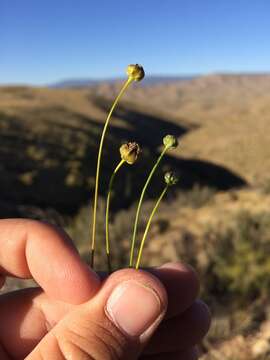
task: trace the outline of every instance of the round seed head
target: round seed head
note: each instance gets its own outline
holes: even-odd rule
[[[122,145],[119,150],[120,152],[121,158],[127,162],[129,164],[134,164],[134,163],[137,159],[140,152],[141,151],[139,145],[135,142],[129,142]]]
[[[165,147],[172,148],[176,148],[178,145],[178,141],[176,137],[172,135],[166,135],[163,139],[163,143]]]
[[[138,64],[130,64],[132,65],[128,65],[127,69],[127,73],[128,77],[135,81],[139,81],[143,79],[145,75],[145,74],[144,70],[142,66]]]
[[[175,185],[178,181],[178,177],[174,174],[176,173],[170,172],[166,172],[164,176],[165,183],[170,186],[171,186]]]

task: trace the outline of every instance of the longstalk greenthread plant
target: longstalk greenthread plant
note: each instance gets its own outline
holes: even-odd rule
[[[139,81],[143,79],[144,73],[143,67],[137,64],[135,65],[129,65],[127,69],[128,78],[122,87],[111,108],[106,119],[101,136],[98,153],[97,160],[93,209],[92,233],[91,250],[91,257],[90,262],[92,269],[94,266],[96,223],[96,217],[98,202],[99,179],[102,155],[103,145],[107,129],[113,112],[122,96],[130,84],[134,81]],[[124,143],[120,148],[121,159],[118,163],[113,172],[110,179],[107,195],[105,219],[106,256],[107,255],[108,272],[112,272],[110,245],[109,216],[110,210],[110,204],[114,180],[116,175],[124,163],[133,164],[137,159],[140,149],[139,145],[134,142]],[[134,224],[130,253],[129,266],[133,268],[134,258],[134,253],[139,217],[143,201],[146,191],[155,172],[165,154],[169,149],[176,148],[178,144],[177,139],[172,135],[166,135],[163,139],[163,149],[150,172],[142,189],[137,208]],[[169,187],[177,182],[177,179],[172,172],[165,173],[165,181],[166,185],[159,197],[151,213],[144,232],[139,248],[137,261],[135,263],[135,268],[139,269],[145,242],[153,217],[157,210]]]
[[[109,124],[110,119],[114,110],[122,96],[130,84],[135,81],[139,81],[143,79],[144,75],[144,70],[140,65],[136,64],[137,65],[128,65],[127,72],[128,78],[121,89],[112,106],[106,119],[104,127],[102,133],[100,141],[98,154],[97,161],[96,171],[95,188],[93,206],[93,215],[92,230],[91,253],[91,267],[94,268],[95,243],[96,227],[96,218],[98,199],[99,180],[100,168],[101,159],[104,140],[107,128]]]
[[[132,240],[131,245],[130,258],[129,267],[133,267],[133,262],[134,254],[136,239],[138,223],[140,213],[143,200],[144,196],[148,186],[159,164],[167,151],[172,148],[176,148],[178,144],[177,139],[172,135],[168,135],[163,138],[163,143],[164,147],[163,150],[160,155],[153,167],[146,181],[141,193],[136,213],[133,232]]]
[[[105,225],[106,243],[106,249],[107,261],[108,271],[110,274],[112,270],[111,263],[110,247],[109,226],[109,216],[110,202],[113,184],[115,176],[118,171],[122,166],[125,162],[126,163],[130,165],[134,164],[137,159],[140,152],[140,148],[138,144],[134,142],[130,142],[122,145],[119,150],[120,152],[121,159],[120,161],[114,170],[111,176],[109,183],[109,188],[107,196],[106,207],[105,221],[106,227]]]

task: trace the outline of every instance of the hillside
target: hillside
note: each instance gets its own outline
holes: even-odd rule
[[[161,149],[162,137],[169,132],[180,139],[180,147],[167,154],[153,181],[144,204],[137,238],[142,237],[147,218],[162,187],[162,172],[171,168],[176,169],[180,175],[179,185],[163,201],[150,229],[143,258],[144,266],[153,266],[171,260],[180,260],[192,264],[200,274],[202,286],[201,295],[210,304],[214,320],[209,336],[200,347],[205,360],[236,360],[267,359],[270,353],[269,253],[270,249],[270,146],[270,75],[210,75],[183,82],[173,82],[143,86],[136,84],[129,89],[114,114],[106,142],[102,167],[101,196],[105,197],[109,177],[119,159],[119,145],[126,140],[139,141],[143,150],[140,160],[135,166],[123,168],[115,184],[111,230],[113,266],[127,266],[132,226],[137,200],[145,178]],[[74,240],[83,257],[89,261],[89,206],[93,192],[97,148],[103,124],[112,100],[122,83],[112,82],[79,88],[0,87],[0,217],[24,216],[47,220],[62,225]],[[96,260],[99,268],[104,270],[104,201],[101,201],[98,215]],[[8,279],[4,291],[23,286],[21,282]]]
[[[88,204],[94,181],[94,168],[100,131],[111,102],[108,96],[108,88],[113,93],[119,84],[104,84],[97,87],[78,89],[58,89],[15,87],[4,87],[0,89],[1,145],[0,154],[2,159],[1,170],[1,200],[9,207],[19,208],[24,205],[46,208],[51,207],[61,213],[70,214],[76,212],[83,204]],[[250,174],[244,171],[250,161],[239,153],[240,163],[237,168],[226,161],[227,151],[221,152],[223,144],[231,144],[231,134],[224,134],[224,128],[228,133],[230,120],[219,121],[220,125],[218,130],[222,132],[219,138],[216,133],[213,141],[205,141],[203,148],[198,152],[199,142],[203,142],[209,131],[216,131],[216,122],[204,124],[190,120],[192,116],[179,116],[175,107],[174,114],[171,107],[169,112],[166,106],[154,108],[153,96],[149,96],[152,87],[139,88],[137,83],[130,91],[114,114],[104,156],[104,174],[101,189],[104,194],[109,176],[118,159],[118,148],[123,140],[134,140],[139,142],[143,149],[143,157],[134,170],[123,172],[122,182],[118,185],[127,189],[120,204],[129,207],[140,188],[140,177],[151,164],[160,148],[163,136],[171,132],[181,139],[182,146],[175,152],[167,155],[166,165],[177,169],[182,177],[180,188],[190,188],[196,184],[205,185],[222,190],[244,185],[250,178]],[[157,178],[149,197],[155,196],[160,186],[160,182]],[[166,85],[158,91],[167,94],[166,86],[174,86],[177,93],[178,85]],[[194,86],[195,79],[185,86]],[[8,214],[12,215],[13,209],[7,210]],[[110,154],[110,158],[106,158],[106,151]],[[249,123],[251,133],[253,124]],[[195,105],[201,100],[196,99]],[[145,97],[140,97],[145,91]],[[264,131],[264,137],[269,136]],[[246,124],[242,127],[247,130]],[[152,91],[157,91],[154,86]]]
[[[180,157],[197,159],[210,161],[230,169],[252,184],[258,184],[269,179],[267,172],[262,170],[270,167],[270,149],[268,145],[270,140],[269,124],[270,110],[270,74],[252,75],[217,75],[199,77],[184,83],[175,83],[152,86],[142,89],[138,84],[136,88],[130,89],[126,99],[135,103],[146,105],[146,98],[148,107],[157,111],[164,112],[177,118],[180,123],[183,118],[188,125],[193,126],[193,131],[188,132],[182,139],[182,146],[178,152]],[[105,85],[92,88],[93,93],[104,93],[108,96],[117,90],[112,86]]]

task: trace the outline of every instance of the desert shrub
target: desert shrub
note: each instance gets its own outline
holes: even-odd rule
[[[134,204],[131,208],[119,211],[112,217],[110,227],[111,248],[112,258],[112,264],[114,268],[127,267],[129,259],[130,247],[130,242],[133,229],[133,225],[135,216],[136,207]],[[92,209],[88,206],[80,209],[78,213],[66,227],[66,230],[72,238],[84,259],[88,262],[90,259],[90,227],[92,216]],[[106,269],[107,265],[105,253],[105,224],[104,219],[105,207],[105,203],[101,200],[98,210],[97,223],[97,232],[96,237],[97,241],[96,258],[95,262],[97,269]],[[141,236],[147,221],[147,214],[150,212],[153,205],[152,201],[146,201],[142,208],[142,217],[138,229],[138,237]]]
[[[127,266],[129,258],[130,244],[135,216],[137,203],[134,203],[131,207],[117,211],[111,217],[110,232],[112,257],[113,265],[117,267]],[[176,210],[185,206],[192,207],[200,207],[212,198],[214,192],[211,188],[195,186],[193,189],[185,191],[179,191],[175,194],[168,197],[160,206],[159,212],[155,217],[152,226],[155,230],[155,234],[162,234],[166,235],[166,231],[170,225],[170,214],[173,214]],[[71,220],[66,228],[66,230],[72,238],[80,252],[86,261],[89,261],[90,241],[90,226],[92,219],[92,215],[90,206],[86,206],[81,208],[77,215]],[[101,202],[98,211],[96,263],[98,268],[106,268],[106,259],[104,251],[105,241],[105,223],[104,221],[105,205],[101,197]],[[142,235],[149,215],[154,205],[153,200],[146,200],[143,204],[138,230],[138,240]],[[160,258],[156,263],[163,263],[162,252],[160,252]],[[145,257],[150,256],[146,252]],[[190,261],[192,262],[191,256],[189,256]],[[146,248],[149,244],[147,242]]]
[[[210,201],[213,197],[217,190],[214,188],[206,186],[200,186],[199,184],[195,184],[191,189],[184,191],[179,191],[177,197],[177,202],[178,206],[186,206],[194,208],[198,208],[204,205]]]
[[[262,185],[262,187],[263,193],[268,195],[269,193],[270,195],[270,180],[269,178],[265,180],[264,181]]]
[[[159,213],[166,213],[168,218],[170,213],[173,214],[180,209],[185,207],[194,208],[194,209],[199,208],[205,205],[211,201],[216,193],[217,190],[211,187],[203,186],[198,185],[200,184],[196,184],[190,189],[178,189],[170,192],[167,196],[165,202],[164,200],[160,207]]]
[[[270,213],[263,213],[255,215],[246,212],[242,212],[237,216],[234,223],[221,232],[213,229],[211,238],[216,237],[215,245],[211,252],[211,257],[206,272],[208,276],[208,286],[206,292],[226,297],[230,297],[235,300],[244,301],[249,301],[254,298],[263,297],[270,291],[270,260],[269,256],[270,248]]]

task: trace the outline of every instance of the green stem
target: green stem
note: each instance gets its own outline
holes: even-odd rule
[[[140,246],[138,254],[138,258],[136,263],[136,267],[134,267],[138,270],[139,268],[142,255],[142,253],[146,237],[148,233],[151,223],[153,217],[162,199],[166,193],[168,189],[169,185],[167,185],[162,192],[156,204],[151,213],[145,229],[145,230]]]
[[[95,186],[94,200],[93,211],[93,219],[92,232],[91,253],[91,258],[90,263],[92,268],[94,268],[94,262],[95,246],[96,224],[96,214],[97,210],[98,192],[99,181],[100,165],[103,145],[104,140],[106,131],[109,123],[109,121],[114,110],[120,99],[127,88],[133,80],[130,76],[123,86],[115,100],[111,108],[106,120],[101,137],[98,154],[97,161],[96,173]]]
[[[129,267],[131,267],[133,266],[133,262],[135,245],[136,236],[137,232],[138,222],[140,212],[145,192],[155,171],[159,164],[165,153],[168,149],[168,148],[170,148],[165,146],[158,159],[152,169],[142,190],[137,209],[135,219],[133,232],[131,248],[130,256],[130,260]]]
[[[111,192],[115,176],[118,171],[125,162],[126,161],[122,159],[118,164],[114,170],[111,176],[109,184],[109,188],[107,196],[106,207],[106,222],[105,220],[106,226],[106,251],[107,257],[108,271],[110,274],[112,269],[111,266],[110,245],[109,236],[109,212],[110,204]]]

